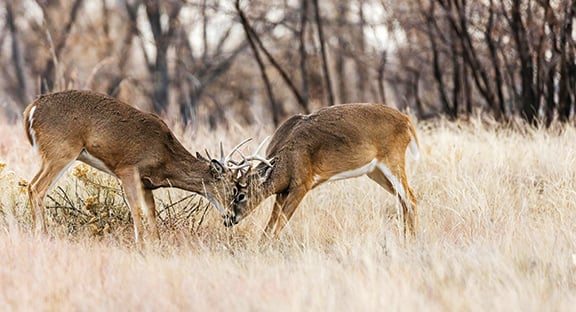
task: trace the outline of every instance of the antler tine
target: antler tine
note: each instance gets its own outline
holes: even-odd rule
[[[267,165],[267,166],[272,167],[271,160],[272,162],[273,158],[267,159],[261,156],[257,155],[264,145],[269,138],[269,135],[260,143],[253,155],[247,157],[238,149],[254,138],[248,138],[244,140],[234,147],[228,155],[224,156],[222,144],[220,141],[220,148],[221,158],[219,161],[224,167],[231,170],[244,169],[251,166],[250,161],[255,160],[259,161]],[[242,157],[242,161],[239,163],[230,159],[234,153],[238,152]],[[208,152],[206,151],[207,155],[209,156]]]
[[[223,147],[222,141],[220,141],[220,151],[221,161],[225,163],[224,159],[225,160],[224,156]]]
[[[209,153],[207,149],[205,149],[205,152],[209,160],[213,159],[212,158]]]
[[[267,159],[264,157],[258,155],[258,154],[265,144],[266,142],[270,137],[271,136],[268,136],[260,143],[255,152],[251,155],[243,158],[247,161],[256,160],[261,162],[265,164],[270,167],[272,167],[271,160],[272,162],[273,158],[269,159]]]
[[[247,161],[246,157],[242,151],[238,150],[237,153],[239,153],[242,158],[241,164],[245,164],[248,163],[248,159]],[[229,161],[232,162],[234,161]]]
[[[247,161],[256,160],[257,160],[265,164],[269,167],[273,167],[272,163],[271,163],[274,159],[274,157],[273,157],[269,159],[265,159],[267,158],[257,155],[253,155],[246,157]]]
[[[226,164],[227,163],[231,160],[230,159],[235,152],[238,151],[239,148],[248,142],[252,140],[252,138],[247,138],[234,147],[229,154],[225,157],[224,157],[222,152],[222,162]],[[241,155],[243,155],[242,152]],[[244,156],[243,158],[245,159]]]
[[[270,137],[271,136],[267,136],[259,145],[254,153],[254,155],[257,155],[260,151],[264,145],[268,140]]]
[[[244,155],[241,151],[238,151],[239,155],[240,153],[242,157],[242,161],[238,162],[234,160],[228,160],[225,167],[231,170],[237,170],[236,175],[240,176],[246,173],[248,171],[244,169],[247,168],[251,167],[251,165],[246,159]]]
[[[234,160],[228,160],[227,164],[232,164],[227,166],[232,169],[236,169],[243,168],[249,166],[249,164],[242,153],[239,150],[238,153],[240,153],[243,158],[240,162],[238,162]]]
[[[229,170],[234,170],[243,169],[251,166],[250,163],[246,162],[243,162],[237,165],[233,164],[234,165],[227,165],[227,168],[231,169]]]

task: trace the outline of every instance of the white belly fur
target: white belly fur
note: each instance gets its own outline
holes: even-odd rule
[[[376,169],[380,170],[386,177],[390,182],[394,189],[405,203],[409,204],[408,200],[407,202],[406,192],[402,184],[399,180],[384,163],[378,162],[377,158],[372,160],[372,161],[365,165],[361,167],[355,169],[342,172],[335,175],[329,178],[328,181],[332,181],[358,177],[372,172]],[[314,185],[320,180],[320,176],[314,176]]]
[[[103,161],[95,157],[87,151],[86,150],[82,150],[81,154],[79,155],[77,159],[97,169],[112,175],[115,176],[115,174],[107,167]]]
[[[351,170],[347,171],[341,172],[329,178],[328,181],[332,181],[337,180],[352,178],[361,176],[371,172],[375,169],[378,163],[377,159],[373,159],[372,161],[365,165],[356,169]]]

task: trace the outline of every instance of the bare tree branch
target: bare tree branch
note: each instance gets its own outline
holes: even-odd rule
[[[335,104],[331,81],[330,74],[328,67],[327,55],[325,45],[324,35],[323,31],[322,22],[320,16],[320,11],[319,7],[318,0],[313,0],[314,11],[318,34],[319,40],[322,59],[322,67],[324,75],[325,85],[327,91],[328,101],[328,105],[331,106]]]
[[[278,126],[280,122],[280,111],[278,105],[275,100],[271,85],[269,79],[267,75],[266,70],[260,55],[253,38],[252,32],[249,27],[248,21],[244,13],[240,7],[240,0],[235,0],[235,6],[239,16],[247,39],[249,43],[260,70],[261,76],[266,88],[266,92],[269,100],[272,113],[273,122],[275,126]]]
[[[292,81],[292,80],[277,61],[266,48],[258,35],[254,29],[250,24],[244,13],[242,13],[241,19],[244,27],[248,30],[252,38],[267,58],[271,64],[280,74],[283,80],[289,88],[292,93],[297,100],[298,104],[303,108],[306,113],[309,113],[308,103],[304,99]]]

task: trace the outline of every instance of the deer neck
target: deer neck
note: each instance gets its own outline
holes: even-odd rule
[[[261,164],[257,169],[256,173],[250,176],[248,184],[251,185],[251,196],[257,205],[270,196],[280,193],[285,192],[288,186],[285,182],[287,174],[282,166],[276,167],[271,171],[269,176],[265,176],[265,165]]]
[[[199,159],[188,153],[186,156],[180,155],[177,161],[171,161],[166,167],[166,174],[163,178],[162,186],[173,187],[200,194],[210,201],[223,217],[225,214],[225,209],[222,200],[222,195],[227,192],[221,188],[224,185],[212,175],[209,162],[205,160]]]
[[[211,191],[213,180],[213,178],[210,172],[209,162],[198,159],[189,153],[187,152],[179,155],[177,160],[170,161],[166,166],[166,174],[164,180],[164,186],[174,187],[189,191],[206,195],[206,191]]]

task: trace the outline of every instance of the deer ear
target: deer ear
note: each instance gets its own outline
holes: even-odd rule
[[[223,177],[224,169],[223,165],[217,160],[211,160],[210,163],[210,171],[213,177],[219,180],[220,179]]]
[[[209,161],[209,160],[202,156],[200,153],[196,152],[196,157],[197,159],[205,161]]]
[[[149,189],[153,189],[158,187],[152,180],[150,177],[143,177],[141,180],[144,186]]]
[[[259,180],[260,183],[264,183],[269,179],[271,174],[274,167],[266,167],[262,169],[261,168],[258,172]]]

